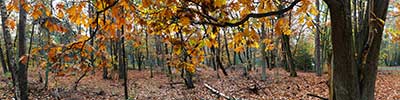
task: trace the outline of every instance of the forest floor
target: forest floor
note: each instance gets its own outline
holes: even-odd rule
[[[328,75],[317,77],[314,73],[308,72],[298,72],[298,77],[290,77],[286,71],[278,68],[267,71],[267,81],[260,81],[261,70],[255,70],[251,71],[249,77],[243,77],[241,69],[228,69],[229,76],[225,76],[220,72],[219,78],[214,70],[206,68],[199,68],[194,78],[195,89],[187,89],[177,72],[174,72],[174,78],[172,83],[167,75],[160,71],[154,73],[154,77],[150,79],[150,70],[144,70],[140,71],[136,70],[128,70],[129,90],[129,95],[131,99],[146,100],[154,100],[177,99],[182,100],[193,99],[197,100],[202,99],[210,100],[221,99],[203,85],[207,84],[222,93],[230,97],[237,98],[255,100],[263,99],[268,100],[272,99],[276,100],[296,100],[303,99],[308,100],[312,99],[317,100],[319,99],[306,94],[312,94],[328,98]],[[113,79],[103,80],[101,71],[94,72],[83,78],[76,90],[72,89],[74,83],[79,76],[59,76],[55,77],[52,73],[49,82],[49,89],[43,90],[43,83],[39,82],[38,69],[30,69],[29,77],[30,99],[38,100],[47,99],[80,100],[90,99],[91,100],[108,99],[115,100],[124,98],[122,81]],[[394,71],[379,71],[376,86],[376,100],[400,100],[400,70]],[[4,77],[0,77],[0,100],[5,99],[11,99],[12,95],[11,84],[9,79],[4,79]],[[112,75],[116,77],[118,75]]]

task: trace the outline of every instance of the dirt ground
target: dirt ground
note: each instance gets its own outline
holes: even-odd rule
[[[154,77],[150,79],[150,70],[144,70],[140,71],[136,70],[128,70],[128,76],[129,96],[131,99],[144,100],[164,100],[168,99],[188,100],[186,99],[196,100],[203,99],[207,100],[224,99],[212,93],[204,84],[207,84],[225,95],[238,99],[260,100],[261,99],[268,100],[272,99],[277,100],[297,100],[301,99],[308,100],[317,100],[319,99],[306,94],[314,94],[326,98],[328,97],[327,74],[317,78],[314,73],[304,72],[298,72],[298,77],[289,77],[288,73],[281,69],[267,70],[268,77],[266,81],[260,81],[261,70],[255,70],[251,71],[249,77],[243,77],[240,69],[235,70],[231,69],[228,72],[229,76],[225,76],[220,72],[219,79],[215,70],[202,68],[197,70],[196,74],[194,78],[195,85],[195,89],[187,89],[183,83],[183,81],[178,72],[174,72],[172,83],[169,77],[160,70],[154,73]],[[52,73],[49,79],[49,89],[43,89],[43,85],[40,81],[37,69],[33,69],[29,71],[29,77],[30,99],[37,100],[49,99],[78,100],[101,100],[99,99],[114,100],[123,99],[124,96],[123,91],[122,81],[113,79],[103,80],[101,71],[93,72],[89,72],[88,76],[84,77],[78,86],[77,91],[72,88],[79,75],[73,76],[54,76]],[[376,86],[376,100],[400,100],[400,71],[379,71]],[[0,79],[0,99],[11,99],[12,93],[11,84],[9,80],[2,77]]]

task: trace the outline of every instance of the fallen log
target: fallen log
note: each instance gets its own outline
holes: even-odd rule
[[[231,100],[232,99],[228,96],[224,94],[217,90],[205,83],[206,84],[204,84],[206,88],[210,90],[212,93],[224,98],[227,100]]]

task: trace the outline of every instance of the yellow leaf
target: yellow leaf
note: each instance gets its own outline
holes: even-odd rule
[[[51,16],[51,12],[50,9],[46,8],[44,8],[45,10],[45,12],[47,16]]]
[[[251,0],[238,0],[239,2],[243,4],[247,4],[252,3]]]
[[[292,31],[288,28],[286,28],[284,32],[284,35],[291,35],[292,33]]]
[[[79,35],[78,36],[77,35],[78,41],[85,41],[90,38],[86,35]]]
[[[195,66],[192,64],[188,63],[184,63],[185,66],[184,66],[187,71],[193,73],[195,72]]]
[[[286,18],[280,18],[275,26],[275,31],[276,29],[277,34],[281,34],[290,35],[291,33],[291,31],[289,25],[289,20]]]
[[[214,6],[217,7],[221,7],[225,5],[226,4],[226,0],[214,0]]]
[[[45,68],[47,65],[47,61],[42,61],[39,66],[42,68]]]
[[[60,9],[57,14],[57,17],[61,19],[62,18],[64,17],[64,14]]]
[[[181,53],[181,47],[179,46],[174,46],[174,52],[176,55],[180,55]]]
[[[206,39],[205,41],[204,39],[204,43],[205,43],[207,47],[211,48],[213,44],[209,41],[211,40]]]
[[[258,42],[252,42],[250,45],[250,47],[255,48],[259,48],[259,46]]]
[[[318,15],[318,11],[315,6],[311,6],[310,11],[311,14],[317,16]]]
[[[210,36],[211,39],[216,39],[217,35],[213,33],[211,33]],[[218,33],[217,32],[217,34],[218,34]]]
[[[211,45],[217,48],[219,47],[219,46],[218,42],[214,39],[210,39],[210,41]]]
[[[308,27],[312,27],[313,25],[312,21],[307,21],[306,24]]]
[[[272,40],[271,39],[267,39],[267,38],[263,40],[263,43],[268,44],[272,43]]]
[[[242,46],[238,46],[240,47],[237,47],[233,50],[236,52],[242,52],[246,49]]]
[[[274,49],[274,45],[273,44],[269,44],[265,49],[265,51],[270,51]]]

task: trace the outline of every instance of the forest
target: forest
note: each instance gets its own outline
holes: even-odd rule
[[[1,29],[0,34],[0,100],[145,100],[307,100],[400,100],[400,0],[0,0]]]

